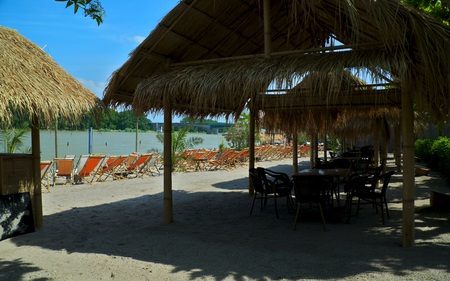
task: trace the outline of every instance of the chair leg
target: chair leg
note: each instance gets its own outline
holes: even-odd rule
[[[385,205],[386,215],[387,213],[387,218],[390,218],[388,207],[386,197],[383,198],[383,200]]]
[[[382,220],[382,224],[385,225],[384,213],[383,206],[383,201],[384,200],[380,199],[380,204],[381,214]]]
[[[321,213],[322,222],[324,230],[325,231],[327,231],[327,227],[324,216],[322,208],[322,204],[321,203],[317,204],[319,205],[320,215]]]
[[[349,198],[346,198],[346,206],[348,215],[347,219],[347,223],[351,222],[350,221],[351,216],[352,212],[352,201],[353,201],[351,197],[347,197]]]
[[[274,196],[274,202],[276,214],[277,220],[279,217],[278,210],[277,206],[276,193]]]
[[[250,215],[252,214],[253,209],[256,199],[256,194],[255,192],[254,196],[251,208]]]
[[[300,212],[300,204],[297,204],[296,216],[295,217],[293,225],[293,230],[296,230],[296,227],[298,219]]]

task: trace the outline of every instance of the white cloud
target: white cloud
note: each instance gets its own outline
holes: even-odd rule
[[[106,86],[106,83],[104,82],[98,82],[91,80],[82,78],[78,78],[78,81],[84,86],[95,94],[101,98],[103,97],[103,91]]]
[[[128,39],[131,41],[136,42],[140,44],[143,40],[144,41],[146,37],[141,36],[137,35],[135,36],[133,36]]]

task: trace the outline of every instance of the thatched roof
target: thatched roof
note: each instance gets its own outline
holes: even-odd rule
[[[37,115],[41,124],[52,124],[59,116],[68,120],[75,120],[100,103],[99,98],[84,87],[73,77],[62,68],[46,53],[39,47],[22,36],[15,30],[0,26],[0,55],[2,62],[0,66],[0,95],[2,99],[0,106],[0,123],[9,124],[14,113],[31,117]]]
[[[164,95],[172,101],[173,113],[191,115],[196,117],[221,114],[239,115],[249,100],[264,92],[273,81],[293,86],[294,77],[303,76],[308,72],[333,73],[351,68],[365,72],[377,83],[382,80],[391,84],[389,88],[401,89],[414,97],[419,108],[430,112],[438,119],[446,118],[450,109],[450,28],[424,14],[407,7],[397,0],[289,0],[271,1],[271,58],[265,56],[263,7],[262,0],[184,0],[168,13],[153,31],[134,51],[127,62],[112,75],[104,94],[104,101],[111,106],[130,106],[141,111],[161,112]],[[332,37],[345,45],[324,47]],[[323,93],[336,96],[335,91],[324,87]]]
[[[342,70],[331,73],[323,73],[313,72],[309,73],[292,89],[282,94],[259,94],[255,100],[255,106],[264,112],[263,121],[264,127],[269,130],[275,130],[280,129],[287,133],[300,132],[323,132],[341,134],[344,130],[353,134],[373,134],[373,120],[379,118],[385,119],[388,114],[390,119],[400,119],[401,97],[400,89],[380,89],[376,86],[368,84],[347,70]]]

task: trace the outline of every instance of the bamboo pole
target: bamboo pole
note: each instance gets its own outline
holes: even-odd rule
[[[315,166],[314,162],[315,164],[315,158],[314,160],[315,154],[315,147],[313,143],[314,143],[314,135],[315,134],[311,133],[310,138],[310,169],[311,169]]]
[[[389,128],[385,121],[383,120],[381,120],[380,133],[381,131],[381,149],[380,153],[381,155],[380,164],[383,160],[386,161],[388,160],[384,160],[387,158],[387,141],[388,136],[387,131]]]
[[[374,167],[378,167],[380,162],[379,163],[380,148],[379,150],[380,136],[380,124],[379,119],[377,119],[375,120],[374,131]]]
[[[400,142],[401,136],[401,124],[397,124],[396,126],[395,124],[395,153],[394,158],[395,156],[395,163],[397,168],[396,172],[401,173],[402,169],[401,164],[401,140]]]
[[[135,152],[138,152],[138,147],[139,149],[138,144],[138,117],[136,117],[136,121],[135,136]]]
[[[173,222],[173,215],[172,192],[172,119],[171,104],[168,95],[164,95],[164,101],[163,99],[164,107],[164,180],[164,195],[163,218],[163,224],[169,224]]]
[[[410,91],[402,91],[402,120],[403,160],[403,202],[402,206],[403,210],[402,215],[403,215],[402,240],[402,244],[405,248],[414,246],[415,234],[415,228],[414,215],[415,209],[414,205],[415,195],[415,183],[414,142],[414,122],[413,99],[408,93]]]
[[[33,207],[33,212],[35,227],[39,228],[43,226],[43,216],[42,197],[41,180],[40,173],[40,141],[39,120],[37,116],[33,116],[32,121],[31,131],[32,137],[33,173],[33,190],[30,192],[32,197]]]
[[[264,26],[264,45],[265,57],[270,59],[271,55],[271,17],[270,4],[270,0],[264,0],[263,5]]]
[[[58,158],[58,118],[56,118],[55,125],[55,133],[54,131],[55,139],[55,158]]]
[[[252,101],[252,104],[250,110],[250,116],[249,125],[250,129],[249,136],[249,169],[253,169],[255,166],[255,140],[256,114],[255,109]],[[249,194],[252,195],[254,194],[254,187],[250,178],[249,179]]]
[[[299,134],[295,133],[293,135],[293,174],[296,175],[298,174],[298,135]]]

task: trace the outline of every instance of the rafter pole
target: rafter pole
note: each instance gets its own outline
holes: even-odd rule
[[[270,0],[264,0],[263,5],[264,25],[264,43],[265,57],[270,59],[271,55],[271,17],[270,4]]]

